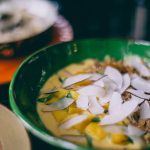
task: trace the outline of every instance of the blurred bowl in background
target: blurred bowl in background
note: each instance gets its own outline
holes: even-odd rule
[[[50,44],[53,44],[65,41],[69,41],[73,39],[73,31],[71,26],[67,20],[62,16],[58,14],[58,10],[57,6],[50,2],[46,0],[33,0],[27,1],[13,0],[8,1],[2,1],[0,4],[0,34],[3,38],[0,39],[0,73],[2,74],[0,77],[0,84],[4,84],[9,82],[14,72],[18,66],[23,60],[27,56],[33,52],[41,48]]]
[[[31,147],[28,136],[25,129],[20,121],[14,114],[5,107],[1,105],[0,106],[0,150],[31,150]]]

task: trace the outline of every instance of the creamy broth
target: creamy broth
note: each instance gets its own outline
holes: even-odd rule
[[[50,100],[48,103],[44,103],[38,102],[37,105],[37,110],[40,117],[42,121],[46,128],[56,136],[69,141],[86,146],[87,146],[87,139],[84,133],[85,129],[80,129],[82,123],[80,123],[67,129],[61,128],[60,129],[60,124],[64,123],[65,121],[70,119],[72,117],[76,116],[80,110],[75,110],[76,112],[71,114],[71,115],[67,114],[69,110],[68,108],[67,108],[63,110],[49,111],[48,112],[42,111],[46,108],[48,108],[48,104],[49,105],[58,101],[59,100],[53,99],[52,98],[52,103]],[[98,62],[96,60],[92,59],[88,59],[78,64],[72,64],[64,68],[53,75],[48,79],[42,88],[40,92],[40,98],[44,96],[41,93],[45,93],[49,91],[57,88],[62,86],[62,84],[59,77],[61,77],[61,79],[65,79],[70,77],[71,76],[86,73],[93,73],[93,69],[94,71],[96,69],[92,67]],[[111,132],[109,131],[105,132],[105,138],[101,137],[98,141],[97,137],[92,139],[93,146],[96,148],[117,149],[141,149],[146,142],[145,141],[143,137],[145,133],[146,135],[148,132],[143,133],[142,137],[135,138],[134,142],[124,142],[117,143],[115,137],[113,140],[113,133],[112,133],[114,129],[115,128],[110,125],[104,125],[103,127],[102,125],[102,131],[106,126],[110,126],[110,128]],[[118,123],[114,123],[114,126],[119,125],[119,127],[121,126],[125,127],[129,126],[130,119],[126,118],[126,124],[124,120]],[[121,131],[117,131],[118,136],[122,136],[117,138],[125,138],[124,133]],[[132,75],[131,72],[133,71],[135,75],[136,72],[132,67],[125,70],[129,71],[129,74]],[[87,126],[90,122],[86,120],[83,127],[87,128]],[[74,103],[76,102],[74,102],[69,108],[73,107],[72,112],[75,106],[76,107]],[[84,113],[89,115],[89,111],[85,110]],[[120,62],[116,68],[119,68],[121,63]],[[116,63],[114,63],[110,66],[114,67]],[[106,64],[109,66],[109,62],[106,61]],[[89,84],[87,82],[83,84]],[[96,125],[96,122],[92,123]],[[144,130],[143,130],[139,132],[144,132]],[[102,116],[101,114],[102,118],[103,120],[103,114]],[[123,68],[123,72],[125,71]],[[140,130],[142,129],[140,126]],[[112,141],[114,140],[115,142]]]

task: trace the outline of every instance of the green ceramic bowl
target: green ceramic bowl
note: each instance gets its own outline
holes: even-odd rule
[[[55,137],[50,133],[46,130],[44,126],[40,120],[36,111],[36,99],[38,94],[41,87],[48,78],[50,76],[55,73],[60,69],[72,63],[76,63],[81,61],[87,58],[94,58],[102,60],[107,54],[117,59],[122,59],[124,54],[137,54],[143,57],[150,59],[150,43],[141,41],[126,40],[114,39],[87,39],[85,40],[80,40],[68,42],[49,47],[43,49],[35,53],[26,59],[20,66],[16,72],[12,80],[9,91],[10,101],[11,106],[13,110],[16,114],[24,123],[27,128],[34,134],[41,139],[45,141],[50,144],[63,148],[72,149],[76,149],[80,150],[85,148],[63,140]]]

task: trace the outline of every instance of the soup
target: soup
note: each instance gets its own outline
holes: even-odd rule
[[[64,68],[49,78],[41,89],[37,102],[37,111],[45,127],[56,136],[74,143],[96,148],[117,149],[141,149],[142,146],[150,142],[150,106],[149,102],[150,96],[150,72],[149,65],[146,61],[135,55],[125,56],[123,61],[118,61],[108,56],[106,57],[104,61],[100,61],[93,59],[88,59],[76,64],[72,64]]]

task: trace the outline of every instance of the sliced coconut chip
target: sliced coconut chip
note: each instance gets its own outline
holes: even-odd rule
[[[102,75],[98,73],[94,73],[90,75],[92,76],[89,78],[89,80],[96,81],[103,77],[105,75]]]
[[[116,92],[114,92],[111,98],[109,105],[109,114],[113,114],[116,113],[114,114],[118,113],[118,109],[119,111],[121,106],[122,107],[123,103],[122,105],[123,101],[123,100],[120,93]]]
[[[91,77],[91,74],[82,74],[78,75],[72,76],[68,78],[65,80],[64,79],[63,87],[66,87],[71,85],[85,80]]]
[[[67,129],[70,128],[75,125],[82,122],[88,118],[89,117],[85,114],[81,115],[79,115],[72,118],[68,120],[59,126],[59,128],[63,129]]]
[[[102,106],[103,105],[110,101],[112,96],[113,92],[117,90],[117,85],[113,82],[115,81],[113,81],[107,77],[101,81],[105,82],[104,83],[105,95],[102,97],[100,97],[99,102]]]
[[[109,75],[107,76],[117,84],[119,90],[122,86],[122,83],[123,81],[121,73],[116,69],[112,67],[108,66],[109,67],[106,67],[104,74],[107,75]]]
[[[140,107],[140,119],[149,119],[150,117],[150,106],[148,102],[146,100]]]
[[[150,71],[145,65],[144,63],[143,65],[141,58],[137,56],[129,56],[131,57],[127,57],[125,60],[125,64],[126,64],[136,69],[140,74],[141,75],[146,77],[150,77]]]
[[[113,103],[113,107],[115,108],[111,108],[111,111],[109,109],[109,112],[111,112],[109,115],[107,115],[102,119],[100,124],[103,125],[113,124],[119,122],[123,120],[133,112],[134,112],[134,111],[138,105],[139,103],[139,98],[138,98],[134,96],[132,96],[132,98],[128,101],[127,101],[122,104],[120,105],[122,106],[115,106]],[[115,96],[118,97],[120,96]],[[119,99],[118,101],[120,101]]]
[[[103,97],[101,99],[100,97],[98,101],[100,105],[104,105],[109,102],[110,102],[113,92],[114,91],[110,91]]]
[[[150,93],[150,82],[149,82],[146,80],[139,77],[136,78],[131,81],[131,84],[135,89],[143,91],[147,93]]]
[[[57,102],[53,103],[49,105],[46,105],[42,111],[46,112],[60,110],[64,109],[70,106],[74,101],[73,99],[65,97],[66,98],[63,98]]]
[[[134,74],[130,74],[130,79],[132,80],[140,76],[135,73]]]
[[[126,133],[128,136],[142,136],[145,132],[145,131],[134,126],[129,124],[127,128]]]
[[[95,82],[94,82],[93,86],[94,85],[104,88],[105,85],[104,82],[105,81],[99,80]]]
[[[104,112],[104,108],[101,106],[100,105],[97,100],[96,96],[90,96],[89,99],[89,111],[93,114],[98,115],[96,114],[100,114]]]
[[[88,106],[89,100],[88,96],[84,95],[79,95],[77,102],[76,100],[76,105],[79,109],[80,108],[84,110],[88,109]]]
[[[123,84],[120,90],[118,91],[122,94],[130,85],[130,78],[129,74],[124,74],[123,77]]]
[[[109,126],[105,126],[103,127],[106,132],[111,133],[125,133],[127,129],[127,127],[118,125],[107,125]]]
[[[90,86],[83,87],[76,91],[79,93],[79,94],[89,96],[94,96],[101,97],[105,95],[105,90],[104,89],[94,85],[88,85]]]
[[[144,93],[143,91],[139,90],[131,89],[131,88],[127,90],[126,91],[142,99],[150,99],[150,95]]]

